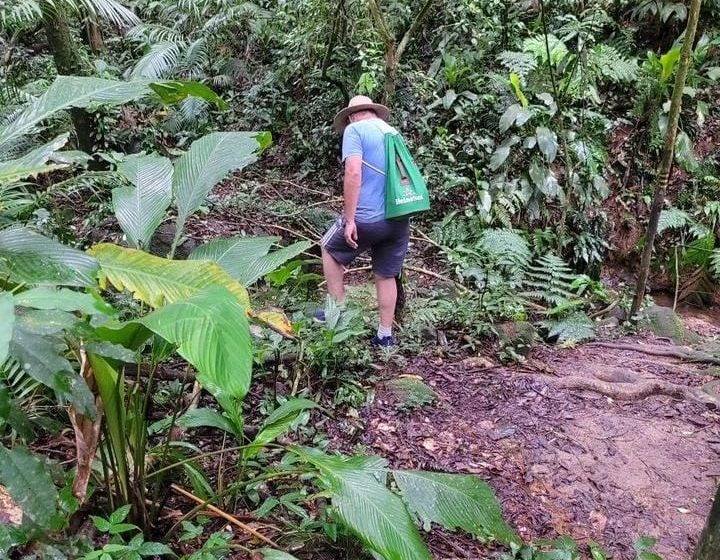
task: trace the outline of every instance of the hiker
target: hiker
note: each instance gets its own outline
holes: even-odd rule
[[[345,301],[344,267],[350,265],[356,257],[370,249],[379,310],[379,322],[377,332],[371,341],[372,345],[387,347],[395,345],[392,329],[398,295],[398,281],[408,247],[410,227],[408,216],[387,221],[385,211],[385,134],[398,132],[386,122],[389,118],[389,109],[365,96],[355,96],[349,102],[348,106],[338,113],[333,122],[334,130],[343,135],[342,158],[344,165],[344,212],[321,239],[323,270],[329,294],[342,307]],[[326,313],[320,309],[314,314],[317,321],[324,322]]]

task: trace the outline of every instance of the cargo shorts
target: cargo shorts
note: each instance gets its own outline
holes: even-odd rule
[[[347,244],[344,234],[345,220],[340,216],[321,239],[321,247],[329,253],[335,261],[345,266],[349,265],[359,256],[369,250],[371,255],[373,272],[380,277],[389,278],[396,277],[400,275],[408,247],[410,230],[409,219],[401,220],[386,220],[370,223],[356,223],[358,235],[358,248],[354,249]]]

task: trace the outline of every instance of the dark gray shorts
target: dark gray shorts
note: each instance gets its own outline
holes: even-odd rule
[[[347,243],[344,236],[344,224],[343,219],[339,218],[324,235],[321,241],[321,246],[340,264],[347,266],[358,256],[369,249],[371,253],[373,272],[381,277],[389,278],[398,276],[401,272],[408,247],[410,228],[409,220],[387,220],[371,223],[357,223],[358,235],[358,249],[353,249]]]

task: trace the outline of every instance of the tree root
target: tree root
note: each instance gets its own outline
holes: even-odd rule
[[[633,344],[594,342],[586,345],[591,346],[630,351],[641,353],[654,356],[667,357],[672,357],[689,362],[702,363],[707,363],[716,365],[720,365],[720,359],[707,353],[690,349],[676,348],[668,348],[660,346]]]
[[[720,403],[717,399],[699,388],[683,386],[659,380],[646,380],[634,382],[609,382],[597,379],[578,376],[566,376],[558,378],[554,377],[548,379],[553,385],[560,388],[592,391],[617,400],[636,401],[655,395],[667,395],[678,399],[689,400],[718,407]]]

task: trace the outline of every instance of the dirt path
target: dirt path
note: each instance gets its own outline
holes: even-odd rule
[[[583,542],[590,538],[600,542],[619,559],[635,559],[631,547],[637,537],[647,535],[658,538],[658,550],[666,560],[688,560],[708,512],[720,469],[720,416],[713,406],[663,395],[632,401],[616,401],[595,392],[557,388],[555,380],[568,376],[597,376],[604,371],[626,371],[633,377],[699,387],[713,377],[673,358],[649,356],[631,351],[588,346],[574,349],[538,348],[529,362],[521,366],[489,369],[472,368],[478,361],[452,362],[418,359],[401,372],[388,373],[389,377],[401,374],[418,375],[442,397],[438,405],[411,412],[398,411],[393,393],[381,385],[373,403],[361,414],[366,430],[360,439],[367,448],[388,458],[394,466],[475,473],[488,480],[497,492],[507,518],[526,540],[569,534]],[[483,558],[483,548],[455,536],[432,538],[436,558],[468,557]],[[630,336],[621,342],[667,344],[663,340]]]

